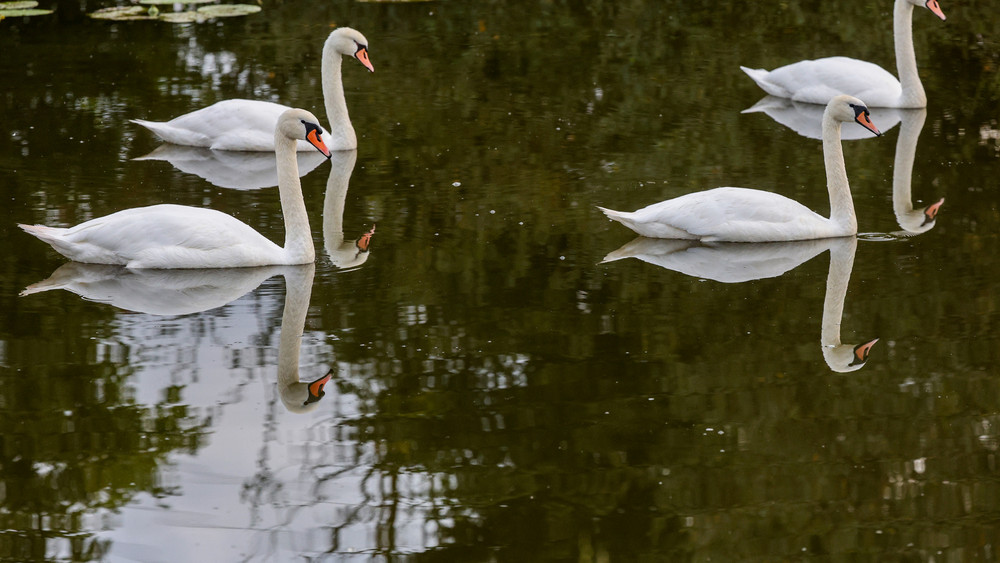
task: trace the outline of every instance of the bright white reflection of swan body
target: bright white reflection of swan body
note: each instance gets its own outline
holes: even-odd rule
[[[375,226],[358,238],[349,240],[345,239],[343,224],[343,216],[350,179],[356,162],[357,150],[334,152],[331,157],[331,166],[324,199],[323,218],[323,229],[324,247],[333,265],[341,269],[348,269],[360,266],[368,259],[371,239],[375,231]]]
[[[745,109],[741,113],[764,113],[778,123],[794,131],[802,136],[817,140],[822,139],[822,123],[825,105],[795,101],[768,95],[749,108]],[[869,106],[871,121],[877,124],[883,134],[895,127],[900,121],[903,110],[896,108],[878,108]],[[852,127],[842,129],[841,141],[873,138],[866,129]]]
[[[280,247],[244,223],[227,214],[215,210],[176,205],[159,205],[129,209],[91,220],[71,228],[57,228],[38,225],[21,225],[22,229],[46,242],[69,259],[80,262],[124,265],[130,268],[215,268],[300,264],[314,262],[315,252],[297,169],[295,143],[297,139],[306,139],[325,155],[331,155],[319,138],[320,127],[315,117],[305,110],[293,109],[283,113],[274,132],[280,197],[285,226],[285,245]]]
[[[220,150],[243,151],[274,151],[272,134],[279,115],[290,108],[284,105],[263,101],[240,99],[223,101],[165,122],[155,122],[136,119],[131,121],[149,129],[166,142],[174,144],[198,146]],[[330,127],[323,135],[323,140],[331,150],[344,150],[357,148],[356,134],[350,121],[343,89],[341,70],[343,56],[354,57],[373,73],[374,69],[368,57],[367,39],[355,29],[341,27],[332,31],[324,44],[321,69],[323,94]],[[306,143],[298,143],[298,150],[310,150]]]
[[[218,187],[230,189],[248,190],[278,186],[276,155],[272,152],[222,151],[199,147],[179,145],[164,143],[146,155],[133,159],[166,161],[182,172],[195,175]],[[325,161],[326,157],[318,151],[297,151],[298,176],[302,178]]]
[[[857,237],[844,237],[804,241],[749,244],[735,243],[704,243],[697,241],[654,239],[639,237],[606,256],[604,262],[633,257],[648,263],[694,277],[728,283],[737,283],[779,276],[829,249],[830,263],[824,302],[821,333],[821,346],[826,364],[836,372],[849,372],[861,368],[868,359],[870,351],[878,338],[857,345],[841,343],[841,321],[857,244]]]
[[[831,57],[813,60],[804,60],[772,70],[740,68],[766,92],[771,95],[808,103],[825,104],[836,95],[847,94],[866,100],[872,107],[920,108],[926,106],[927,98],[918,74],[912,35],[912,14],[915,6],[927,8],[944,21],[945,16],[937,0],[895,0],[893,15],[893,30],[898,79],[889,72],[874,64],[845,57]]]
[[[837,96],[827,104],[823,119],[823,149],[831,212],[830,218],[823,217],[797,202],[775,193],[752,189],[727,187],[692,193],[651,205],[633,212],[624,212],[600,208],[608,217],[621,223],[643,237],[738,242],[762,242],[804,240],[855,235],[857,231],[857,220],[847,176],[840,136],[841,123],[855,122],[878,136],[879,131],[871,121],[864,103],[850,96]]]
[[[162,316],[188,315],[221,307],[245,295],[273,276],[283,275],[287,284],[278,351],[278,389],[283,403],[289,411],[297,413],[308,412],[316,407],[316,402],[324,396],[323,386],[332,379],[332,371],[313,381],[301,381],[299,377],[300,346],[310,299],[315,269],[315,264],[292,266],[274,266],[251,268],[158,270],[154,269],[132,270],[119,266],[71,262],[61,266],[47,279],[31,285],[21,292],[22,296],[58,289],[70,291],[87,300],[111,305],[124,310]]]

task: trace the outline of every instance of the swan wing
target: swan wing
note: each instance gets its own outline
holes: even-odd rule
[[[233,99],[218,102],[210,106],[177,117],[167,122],[156,122],[141,120],[131,120],[149,129],[166,142],[181,145],[206,147],[217,150],[242,151],[274,151],[274,131],[280,115],[291,107],[271,102],[241,99]],[[316,150],[301,139],[297,144],[297,150]],[[324,130],[324,143],[327,136]]]
[[[244,223],[226,214],[214,210],[166,204],[125,210],[66,229],[37,226],[22,226],[26,231],[51,244],[58,252],[75,261],[90,263],[126,265],[131,268],[213,268],[272,264],[280,262],[284,250]]]
[[[875,64],[846,57],[828,57],[814,60],[805,60],[780,67],[770,71],[741,67],[761,88],[771,95],[798,101],[824,105],[837,95],[847,94],[864,100],[869,107],[891,107],[898,104],[902,96],[902,89],[897,77]]]
[[[819,215],[798,202],[775,193],[752,189],[724,187],[686,195],[649,206],[630,214],[633,223],[652,227],[667,226],[689,234],[691,238],[707,241],[764,242],[771,241],[802,240],[835,236],[830,220]],[[646,236],[659,236],[641,232]]]

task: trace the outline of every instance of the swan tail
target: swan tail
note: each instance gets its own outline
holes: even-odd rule
[[[636,223],[632,217],[633,213],[614,210],[597,206],[608,218],[618,222],[639,234],[643,234],[642,230]]]
[[[168,143],[180,145],[201,146],[210,146],[211,142],[206,136],[187,129],[183,129],[172,126],[168,123],[148,121],[139,119],[131,119],[130,122],[137,124],[153,132],[159,138]]]
[[[21,229],[48,244],[55,250],[62,255],[73,260],[76,253],[72,242],[65,241],[63,237],[67,230],[62,228],[50,227],[42,225],[34,225],[18,224]]]
[[[789,93],[784,89],[772,83],[769,78],[770,71],[763,69],[752,69],[744,66],[740,66],[741,70],[745,73],[764,91],[771,95],[779,97],[789,97]]]

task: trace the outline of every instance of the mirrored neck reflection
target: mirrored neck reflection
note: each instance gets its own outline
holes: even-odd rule
[[[832,371],[850,372],[861,368],[867,360],[871,348],[878,339],[871,340],[859,345],[842,344],[840,334],[841,321],[858,239],[854,237],[847,237],[790,242],[758,243],[705,243],[690,241],[639,237],[607,255],[602,263],[631,257],[667,269],[679,272],[693,277],[727,283],[738,283],[779,276],[816,256],[826,250],[830,250],[830,264],[826,287],[821,332],[821,347],[825,361]]]
[[[343,218],[347,194],[352,173],[356,162],[357,150],[335,151],[330,158],[331,166],[324,199],[323,216],[323,229],[324,247],[333,265],[341,269],[357,268],[368,260],[371,239],[375,231],[375,226],[357,238],[347,240],[344,233]]]
[[[223,151],[199,147],[176,145],[167,143],[159,146],[151,152],[134,160],[155,160],[166,161],[182,172],[199,176],[216,186],[229,189],[248,190],[278,186],[275,152]],[[303,177],[321,164],[327,158],[318,151],[296,151],[299,175]]]
[[[893,172],[893,207],[897,222],[902,230],[891,234],[896,236],[905,237],[927,232],[934,227],[937,213],[944,202],[943,198],[927,206],[917,209],[913,205],[911,184],[917,145],[926,117],[926,109],[870,108],[872,121],[878,124],[883,133],[901,123],[896,149]],[[822,139],[822,117],[825,107],[821,105],[797,102],[784,98],[767,96],[741,113],[763,112],[777,122],[805,137],[816,139]],[[842,139],[849,140],[872,138],[859,128],[845,127],[842,131]]]
[[[276,275],[283,275],[286,282],[286,293],[279,340],[277,383],[280,397],[286,408],[293,413],[304,413],[315,409],[325,394],[324,387],[332,377],[332,371],[320,377],[301,382],[299,375],[300,346],[310,299],[315,270],[315,264],[250,268],[187,270],[128,269],[121,266],[89,264],[70,262],[59,267],[48,279],[31,285],[21,292],[22,296],[58,289],[70,291],[87,300],[107,304],[124,310],[162,316],[186,315],[222,307],[255,289],[266,280]]]

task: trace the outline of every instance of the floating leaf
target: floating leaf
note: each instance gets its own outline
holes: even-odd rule
[[[34,8],[38,6],[38,2],[33,0],[23,0],[19,1],[0,2],[0,10],[22,10]]]
[[[215,5],[205,6],[198,8],[197,13],[205,17],[229,17],[244,16],[262,11],[260,6],[244,4],[223,4],[221,5]]]
[[[205,17],[194,11],[185,11],[183,12],[179,12],[165,13],[160,15],[159,19],[166,22],[173,23],[195,23],[203,21]]]
[[[215,0],[139,0],[139,4],[152,5],[192,4],[200,4],[212,2]]]
[[[31,16],[52,14],[54,10],[36,9],[25,9],[11,10],[5,9],[0,11],[0,18],[7,17],[26,17]]]
[[[120,7],[113,7],[100,9],[87,15],[92,18],[99,19],[105,19],[118,21],[135,20],[153,20],[154,18],[147,15],[146,8],[139,6],[124,6]]]

